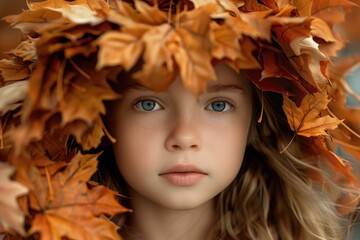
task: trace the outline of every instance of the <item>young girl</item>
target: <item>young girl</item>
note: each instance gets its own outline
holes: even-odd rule
[[[327,61],[341,44],[340,38],[332,32],[332,24],[339,20],[330,19],[326,9],[341,15],[353,5],[345,1],[335,10],[324,1],[304,5],[285,1],[208,1],[110,2],[111,7],[101,0],[87,3],[81,1],[61,2],[28,2],[31,11],[5,19],[27,33],[30,37],[9,53],[13,58],[1,61],[0,106],[2,131],[0,168],[7,174],[0,184],[10,185],[17,191],[9,192],[13,209],[0,217],[0,231],[27,237],[46,239],[118,239],[114,222],[123,239],[346,239],[359,202],[358,180],[349,163],[335,154],[332,145],[336,144],[358,159],[359,129],[355,126],[360,111],[341,105],[346,93],[352,93],[341,79],[341,73]],[[122,206],[114,200],[115,194],[104,185],[119,193],[117,197]],[[337,118],[347,117],[345,124]]]
[[[117,189],[130,198],[126,204],[133,210],[126,218],[122,230],[124,239],[343,239],[346,233],[344,228],[349,222],[337,214],[335,199],[329,192],[334,191],[344,191],[333,185],[325,193],[323,183],[314,183],[311,179],[311,173],[325,174],[321,168],[313,166],[320,158],[309,157],[306,153],[312,146],[304,140],[295,141],[284,153],[280,153],[292,139],[293,133],[286,125],[286,119],[281,109],[282,99],[273,94],[262,95],[242,74],[238,74],[224,64],[220,64],[215,68],[218,81],[209,83],[204,93],[197,97],[191,94],[178,77],[166,92],[154,92],[137,84],[134,80],[117,87],[122,99],[109,103],[108,112],[113,114],[107,119],[112,135],[118,140],[113,147],[114,156],[105,156],[115,159],[116,165],[108,161],[102,161],[99,176],[102,182]],[[265,116],[261,124],[256,121],[261,112],[261,100],[263,100]],[[348,201],[357,202],[356,198]]]

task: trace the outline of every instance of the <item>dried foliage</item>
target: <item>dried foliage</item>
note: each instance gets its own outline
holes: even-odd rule
[[[73,1],[59,0],[27,1],[29,9],[18,15],[8,16],[4,20],[24,33],[26,37],[16,48],[7,50],[8,57],[0,62],[0,189],[2,198],[0,202],[0,230],[13,234],[13,239],[39,234],[41,239],[120,239],[109,217],[128,211],[115,200],[116,193],[103,186],[91,184],[89,180],[97,169],[97,156],[85,152],[98,147],[104,137],[114,141],[105,128],[101,117],[106,113],[104,102],[120,97],[110,86],[109,81],[120,81],[121,72],[132,72],[132,77],[145,86],[156,91],[165,90],[179,73],[184,84],[193,94],[198,95],[204,90],[208,81],[215,81],[214,65],[223,61],[236,70],[241,71],[263,91],[271,91],[284,95],[284,111],[294,135],[310,140],[316,147],[314,153],[328,157],[328,161],[322,164],[336,176],[335,180],[339,185],[359,187],[347,161],[336,156],[333,150],[336,145],[342,147],[360,161],[360,131],[359,127],[360,109],[349,109],[345,104],[345,97],[347,93],[359,99],[344,82],[343,78],[349,68],[359,62],[357,58],[333,64],[331,60],[344,45],[346,41],[332,30],[335,24],[343,23],[346,14],[356,5],[349,0],[265,0],[261,1],[247,0],[131,1],[77,0]],[[69,139],[75,139],[79,147],[77,151],[69,148]],[[338,200],[345,205],[349,202],[347,197]],[[340,213],[345,214],[349,212],[339,208]]]

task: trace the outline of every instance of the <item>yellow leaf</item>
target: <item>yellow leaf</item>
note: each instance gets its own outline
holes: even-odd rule
[[[239,57],[241,50],[240,44],[235,32],[230,29],[229,26],[224,25],[220,25],[214,22],[210,22],[210,27],[212,28],[211,35],[213,44],[212,50],[212,54],[215,58],[219,59],[228,58],[231,60],[236,60],[234,59],[240,58]]]
[[[144,64],[142,70],[137,72],[132,76],[145,86],[157,91],[165,90],[169,86],[173,79],[174,70],[173,67],[173,62],[171,54],[168,48],[168,42],[173,41],[174,31],[172,27],[168,24],[163,24],[158,27],[154,27],[153,29],[148,31],[143,35],[142,40],[145,45],[145,51],[143,56]]]
[[[6,59],[2,59],[1,61],[0,59],[0,75],[5,81],[16,80],[22,80],[30,77],[30,70],[29,65],[16,63],[12,61]]]
[[[320,19],[316,18],[311,22],[311,29],[310,34],[313,36],[321,38],[327,42],[335,42],[336,40],[332,32],[332,30],[327,23]]]
[[[212,58],[210,54],[211,52],[211,43],[209,31],[210,16],[216,9],[214,5],[205,5],[193,11],[182,14],[179,19],[180,24],[174,43],[171,48],[173,54],[180,71],[180,75],[184,84],[193,94],[197,95],[204,90],[208,81],[216,80],[215,72],[211,62]],[[197,22],[193,20],[197,18]]]
[[[319,18],[331,24],[335,24],[343,22],[345,19],[345,14],[350,11],[351,7],[357,6],[355,3],[348,0],[314,0],[313,3],[311,10],[312,16],[318,17]]]
[[[311,8],[314,0],[292,0],[291,2],[294,4],[299,12],[300,16],[310,16],[311,14]]]
[[[67,239],[90,240],[100,240],[107,239],[116,240],[120,239],[116,231],[117,227],[114,223],[107,219],[91,217],[91,215],[84,213],[84,209],[75,205],[73,206],[64,207],[57,210],[50,210],[36,215],[32,224],[32,228],[28,231],[32,234],[38,232],[40,233],[40,240],[60,240],[66,237]]]
[[[76,154],[70,161],[65,168],[59,168],[54,172],[47,171],[47,167],[38,167],[37,174],[32,173],[33,178],[36,175],[36,179],[32,180],[36,183],[34,190],[31,193],[31,208],[41,211],[34,214],[35,216],[28,234],[40,233],[40,239],[45,240],[49,239],[58,240],[65,238],[77,239],[81,240],[120,239],[116,231],[117,226],[106,218],[100,217],[103,213],[111,216],[128,210],[120,205],[115,197],[115,192],[101,185],[89,188],[87,182],[97,169],[97,155],[88,155]],[[54,164],[62,166],[62,162]]]
[[[19,29],[24,32],[29,32],[36,31],[42,28],[43,27],[51,25],[58,24],[61,22],[62,14],[53,10],[49,9],[44,9],[40,9],[35,11],[25,11],[18,15],[14,15],[5,17],[4,20],[9,23],[13,25],[15,29],[16,28]]]
[[[143,50],[144,45],[138,38],[131,34],[124,33],[116,31],[109,31],[104,34],[100,37],[98,41],[99,48],[98,60],[96,68],[99,69],[110,66],[122,66],[125,70],[129,71],[134,65],[138,59]]]
[[[50,0],[40,1],[26,0],[28,6],[31,10],[35,10],[43,8],[68,8],[72,5],[79,5],[87,7],[91,9],[106,9],[108,5],[107,5],[106,1],[102,0],[74,0],[70,1],[62,0]]]
[[[296,134],[308,137],[315,136],[323,135],[327,135],[326,130],[335,129],[342,121],[336,118],[328,116],[321,116],[321,112],[326,109],[328,104],[330,100],[327,99],[327,94],[325,91],[321,93],[316,93],[313,95],[309,94],[305,96],[298,108],[295,103],[286,96],[284,96],[284,100],[283,107],[285,113],[289,124],[291,129],[296,132]]]
[[[15,170],[12,166],[6,163],[0,162],[0,190],[1,194],[0,201],[0,232],[3,230],[14,230],[23,235],[25,235],[24,226],[24,221],[25,217],[17,202],[17,198],[22,195],[28,193],[28,189],[19,183],[14,181],[10,179]]]

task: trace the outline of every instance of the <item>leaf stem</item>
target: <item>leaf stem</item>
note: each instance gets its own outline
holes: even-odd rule
[[[263,118],[264,106],[264,95],[262,91],[262,96],[261,100],[262,104],[261,111],[260,115],[257,121],[259,123],[261,123]]]
[[[49,193],[49,199],[51,202],[55,199],[54,194],[54,193],[51,182],[49,171],[47,167],[45,167],[46,178],[48,183]]]

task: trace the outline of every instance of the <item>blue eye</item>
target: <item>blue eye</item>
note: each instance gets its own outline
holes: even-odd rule
[[[222,112],[229,111],[232,107],[233,106],[229,103],[225,101],[215,101],[211,103],[207,106],[206,107],[207,110],[209,110],[217,112]]]
[[[138,101],[134,106],[137,110],[144,111],[153,111],[162,109],[162,108],[156,101],[152,100],[140,100],[142,101]]]

